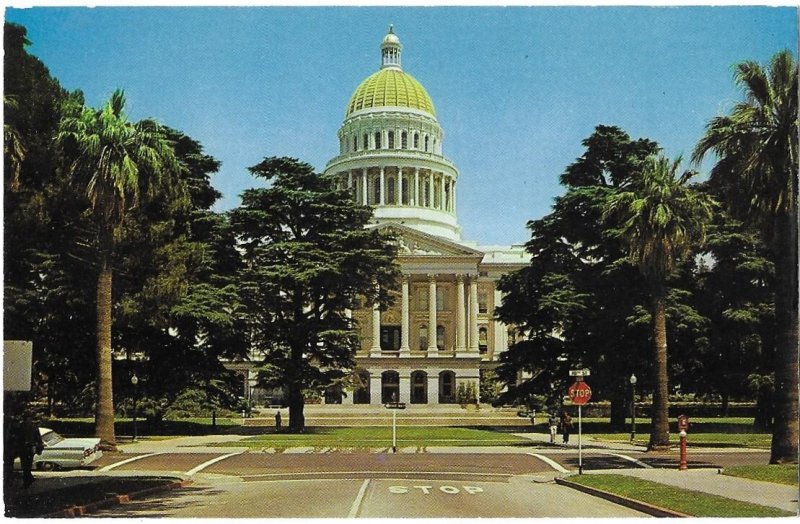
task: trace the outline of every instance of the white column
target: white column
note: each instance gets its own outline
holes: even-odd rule
[[[353,175],[352,171],[348,171],[348,188],[352,190],[353,184]]]
[[[419,187],[419,168],[415,168],[414,175],[414,190],[413,195],[414,193],[413,199],[410,205],[420,205]]]
[[[455,180],[453,180],[452,195],[452,204],[453,208],[452,210],[455,215],[456,211],[456,195]]]
[[[437,319],[436,296],[436,284],[435,275],[429,275],[429,304],[428,339],[428,356],[438,356],[437,339]]]
[[[401,345],[400,350],[401,356],[407,356],[410,352],[410,346],[409,342],[410,338],[410,308],[409,285],[409,277],[404,275],[402,279],[402,296],[401,319]]]
[[[398,167],[397,170],[397,174],[396,205],[403,205],[403,175],[402,168]]]
[[[368,205],[368,183],[367,170],[365,167],[362,172],[362,194],[363,200],[362,205]]]
[[[466,324],[465,320],[466,312],[465,302],[464,281],[463,275],[459,274],[457,277],[457,281],[456,285],[457,291],[456,319],[457,317],[456,348],[457,355],[466,351]]]
[[[428,207],[433,208],[435,207],[434,188],[433,178],[433,174],[431,171],[428,178],[429,198]]]
[[[380,193],[380,197],[379,204],[384,206],[385,202],[385,171],[384,167],[381,167],[380,170],[379,189]]]
[[[370,356],[380,356],[381,352],[380,341],[380,322],[381,314],[378,301],[373,304],[372,327],[372,344],[370,350]]]
[[[430,369],[426,372],[428,373],[427,380],[428,381],[427,388],[427,394],[428,404],[439,404],[439,369]]]
[[[381,387],[381,377],[380,372],[371,372],[370,377],[370,405],[378,405],[382,404],[381,399],[382,388]]]
[[[478,344],[478,322],[477,318],[478,310],[477,275],[470,280],[469,295],[470,308],[469,315],[469,334],[470,338],[469,343],[469,351],[471,352],[478,353],[479,349]]]
[[[411,400],[411,382],[410,371],[402,371],[399,376],[399,402],[410,404]]]

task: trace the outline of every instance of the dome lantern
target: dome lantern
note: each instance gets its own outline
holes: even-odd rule
[[[381,69],[392,68],[400,70],[401,69],[401,54],[402,46],[398,37],[394,34],[393,25],[390,25],[388,33],[384,38],[381,44]]]

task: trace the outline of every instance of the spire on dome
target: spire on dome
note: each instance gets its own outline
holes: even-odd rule
[[[393,25],[390,24],[388,32],[381,44],[381,69],[390,68],[401,69],[401,54],[402,46],[398,37],[394,34]]]

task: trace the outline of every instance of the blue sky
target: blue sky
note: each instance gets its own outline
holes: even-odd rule
[[[732,81],[732,64],[749,58],[763,63],[782,48],[797,49],[797,10],[787,7],[446,7],[161,8],[52,8],[6,9],[6,20],[27,26],[31,53],[42,59],[67,90],[83,89],[88,105],[99,106],[118,87],[126,90],[131,118],[152,117],[195,138],[224,165],[212,182],[225,195],[217,210],[235,208],[242,190],[258,185],[245,169],[267,156],[295,156],[321,169],[338,151],[337,131],[355,86],[379,67],[379,44],[391,22],[403,44],[403,67],[427,88],[445,132],[443,153],[459,167],[458,214],[464,238],[486,245],[520,243],[529,238],[525,223],[548,213],[554,197],[562,193],[557,177],[582,151],[581,141],[599,124],[619,125],[634,138],[645,137],[659,142],[669,156],[689,155],[710,117],[725,113],[741,97]]]

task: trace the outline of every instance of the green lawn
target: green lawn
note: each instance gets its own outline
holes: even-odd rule
[[[374,427],[310,428],[304,434],[270,433],[247,438],[239,441],[218,444],[224,446],[246,446],[253,449],[270,448],[309,447],[360,448],[389,447],[392,443],[392,427]],[[411,427],[397,428],[397,446],[481,446],[504,445],[523,445],[531,442],[526,439],[509,434],[477,429],[445,427]]]
[[[698,517],[723,517],[727,518],[746,517],[772,517],[793,516],[794,514],[777,508],[767,507],[675,487],[623,475],[607,474],[592,474],[570,476],[569,481],[584,485],[663,508]]]
[[[760,465],[738,466],[725,468],[724,474],[739,477],[762,481],[778,483],[793,486],[798,486],[798,464],[775,464],[773,465]]]
[[[687,438],[689,446],[694,445],[723,448],[730,447],[741,447],[759,449],[769,449],[771,442],[771,434],[758,432],[753,426],[753,419],[748,417],[706,418],[698,417],[690,420],[690,427]],[[602,419],[588,419],[584,426],[584,433],[587,437],[603,441],[618,442],[630,442],[630,430],[628,426],[624,432],[614,432],[607,422]],[[647,445],[649,438],[649,418],[637,425],[635,444],[643,446]],[[679,438],[676,421],[670,421],[670,437],[672,445],[679,446]]]

